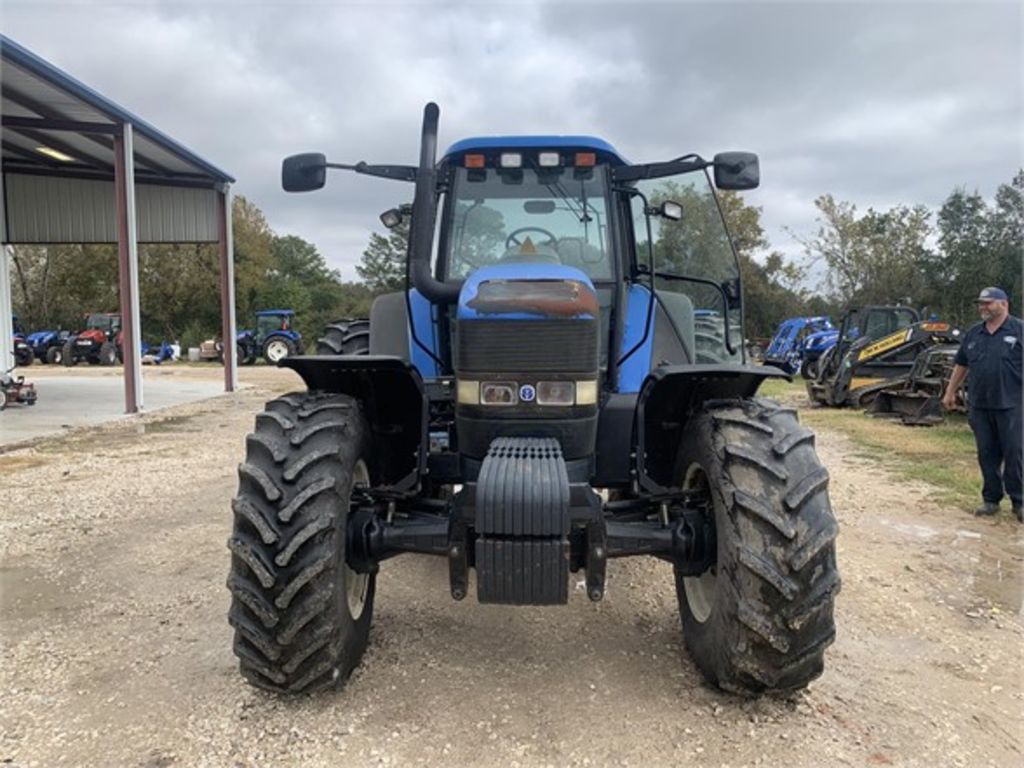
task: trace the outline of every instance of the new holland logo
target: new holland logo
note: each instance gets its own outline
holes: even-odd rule
[[[534,401],[536,396],[536,389],[531,385],[522,385],[519,389],[519,397],[520,401],[528,403]]]

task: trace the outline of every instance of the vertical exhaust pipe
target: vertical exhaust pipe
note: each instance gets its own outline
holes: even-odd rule
[[[436,194],[437,180],[436,157],[439,109],[435,103],[431,102],[425,106],[422,125],[420,161],[416,180],[414,201],[409,240],[409,268],[412,285],[424,296],[434,304],[451,304],[458,300],[461,282],[443,282],[436,280],[431,272],[430,261],[436,217]]]

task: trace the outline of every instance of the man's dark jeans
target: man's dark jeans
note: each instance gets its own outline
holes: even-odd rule
[[[978,460],[983,478],[983,501],[997,504],[1006,492],[1013,506],[1020,506],[1022,502],[1022,408],[1004,409],[971,408],[969,416],[969,422],[975,436],[978,453]]]

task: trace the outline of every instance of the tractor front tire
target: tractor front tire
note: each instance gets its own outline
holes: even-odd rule
[[[316,350],[318,355],[368,355],[369,351],[370,322],[366,319],[338,320],[326,326],[321,337],[317,339]]]
[[[30,347],[23,352],[16,352],[15,357],[16,367],[25,367],[30,366],[33,364],[35,357]]]
[[[681,487],[704,493],[715,522],[717,562],[700,577],[686,577],[676,570],[676,587],[685,641],[694,662],[709,682],[731,692],[746,694],[803,688],[824,671],[824,650],[835,639],[833,604],[840,587],[834,543],[838,530],[827,493],[828,473],[816,456],[813,433],[799,425],[794,411],[760,399],[720,403],[697,414],[677,457],[676,471]]]
[[[816,380],[818,372],[818,360],[813,360],[805,359],[801,362],[799,372],[801,377],[806,380]]]
[[[63,351],[62,347],[54,346],[50,346],[46,352],[45,359],[48,364],[54,365],[61,364],[63,357]]]
[[[75,365],[77,361],[74,352],[74,346],[72,342],[68,341],[63,345],[62,350],[61,361],[65,367],[71,367]]]
[[[118,362],[119,358],[117,346],[113,343],[108,341],[103,343],[100,347],[97,354],[97,360],[100,366],[111,366]]]
[[[375,591],[375,575],[355,573],[346,563],[346,530],[352,487],[371,485],[368,464],[370,431],[359,402],[346,395],[314,392],[289,394],[268,403],[264,412],[256,417],[256,431],[247,438],[246,460],[239,468],[239,491],[232,503],[235,524],[228,546],[232,553],[228,587],[233,595],[228,619],[235,630],[234,648],[243,676],[255,686],[280,693],[298,694],[342,685],[359,662],[367,646]]]

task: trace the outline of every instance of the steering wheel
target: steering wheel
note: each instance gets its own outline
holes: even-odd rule
[[[540,233],[547,237],[552,246],[557,242],[557,237],[547,230],[540,227],[532,226],[527,226],[513,230],[507,237],[505,243],[506,250],[510,250],[514,247],[521,247],[522,243],[518,236],[527,232],[535,232]]]

